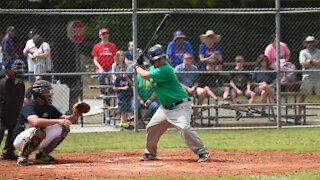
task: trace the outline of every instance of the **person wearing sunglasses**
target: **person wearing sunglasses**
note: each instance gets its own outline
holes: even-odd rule
[[[302,67],[302,70],[320,70],[320,49],[317,48],[318,40],[313,36],[307,36],[304,41],[303,44],[305,48],[305,49],[301,50],[299,56],[299,61]],[[303,103],[306,99],[306,95],[312,95],[313,93],[317,95],[320,95],[320,84],[318,78],[319,80],[320,73],[318,72],[303,72],[302,77],[302,83],[300,89],[302,94],[299,99],[299,103]],[[300,105],[299,108],[298,113],[300,114],[304,111],[305,107],[305,106]],[[296,123],[300,123],[301,119],[300,120],[296,120]]]

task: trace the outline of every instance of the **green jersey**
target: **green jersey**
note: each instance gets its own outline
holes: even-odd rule
[[[143,101],[145,101],[149,99],[153,92],[153,89],[151,81],[144,79],[138,74],[137,75],[138,89],[138,93]]]
[[[150,76],[153,78],[148,81],[151,81],[154,90],[156,94],[158,99],[162,105],[169,105],[176,102],[188,97],[187,93],[184,89],[179,82],[177,77],[172,67],[166,61],[164,64],[156,68],[153,66],[150,67],[148,71]]]

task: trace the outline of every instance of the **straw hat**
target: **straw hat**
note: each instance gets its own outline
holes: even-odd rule
[[[200,40],[201,42],[206,44],[209,43],[217,43],[221,40],[221,36],[217,34],[214,34],[216,33],[212,30],[206,30],[208,31],[204,34],[200,35]],[[212,38],[209,37],[213,36],[212,37]]]

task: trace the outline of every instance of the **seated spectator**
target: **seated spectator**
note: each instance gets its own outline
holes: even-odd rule
[[[114,58],[114,63],[112,65],[111,69],[111,73],[115,73],[120,72],[120,67],[124,66],[126,67],[124,52],[122,51],[117,51]],[[111,76],[112,82],[113,84],[117,76],[119,76],[119,74],[112,74]]]
[[[188,41],[185,40],[186,36],[184,35],[182,31],[177,31],[172,35],[174,35],[174,39],[168,44],[167,50],[166,52],[167,58],[172,66],[175,67],[183,62],[183,54],[186,53],[193,55],[193,49],[191,45]]]
[[[269,44],[265,49],[264,54],[266,56],[267,56],[272,68],[275,69],[276,69],[276,36],[277,35],[273,34],[270,39]],[[286,59],[284,60],[289,61],[290,57],[290,53],[291,53],[288,47],[285,43],[281,42],[280,43],[280,59]]]
[[[222,69],[222,52],[220,47],[217,43],[221,40],[221,36],[216,34],[211,30],[207,30],[206,34],[204,34],[200,35],[200,39],[201,43],[199,47],[199,53],[198,51],[199,56],[198,69],[202,71],[203,69],[204,71],[207,65],[211,66],[213,66],[208,68],[210,69],[214,69],[212,68],[214,66],[216,71],[221,71]]]
[[[197,98],[197,105],[201,105],[206,97],[210,97],[212,99],[216,102],[217,102],[217,96],[212,92],[208,86],[204,86],[203,88],[198,86],[198,74],[190,73],[186,73],[182,74],[178,74],[178,77],[181,84],[183,88],[187,91],[190,96],[193,96]],[[178,72],[183,71],[198,71],[197,67],[193,64],[193,57],[190,53],[185,53],[183,56],[183,63],[177,66],[176,66],[175,70]],[[197,108],[195,108],[195,113],[197,113]]]
[[[259,95],[261,95],[261,103],[266,104],[268,96],[269,97],[271,97],[275,102],[276,100],[275,93],[275,89],[276,77],[275,73],[256,73],[258,72],[254,73],[253,72],[252,83],[254,86],[254,92]],[[253,70],[256,71],[270,71],[274,70],[274,69],[270,67],[270,63],[266,55],[261,54],[257,59],[257,67]],[[262,106],[261,111],[261,115],[266,115],[265,110],[265,106]]]
[[[213,73],[204,73],[200,74],[199,79],[199,87],[203,87],[208,86],[213,93],[217,96],[222,96],[223,100],[222,98],[221,104],[225,105],[229,105],[231,103],[228,101],[230,89],[229,82],[230,82],[229,77],[228,75],[222,75],[218,73],[214,73],[214,71],[218,71],[215,69],[217,69],[216,65],[207,65],[204,71],[208,71]],[[229,85],[224,85],[227,83]]]
[[[118,109],[120,116],[120,122],[119,126],[123,128],[129,128],[128,120],[129,116],[129,114],[131,111],[131,104],[133,97],[133,92],[131,87],[132,83],[131,79],[125,74],[118,76],[115,81],[114,84],[113,90],[116,91],[118,100]],[[126,66],[121,66],[120,68],[120,72],[126,72]]]
[[[320,70],[320,49],[316,48],[317,45],[319,41],[313,36],[307,36],[303,43],[305,49],[301,50],[300,53],[299,57],[299,61],[302,67],[302,70]],[[301,93],[303,94],[299,99],[299,103],[303,103],[305,101],[306,95],[312,95],[314,92],[316,95],[320,95],[320,86],[319,79],[320,73],[318,72],[303,72],[302,79],[301,89]],[[299,112],[297,113],[301,114],[306,106],[299,106]]]
[[[241,95],[244,95],[249,98],[248,104],[249,104],[247,111],[247,116],[252,116],[251,106],[254,102],[255,94],[251,89],[251,75],[248,73],[232,73],[231,76],[230,84],[231,90],[230,92],[232,101],[233,104],[237,104],[237,97]],[[245,59],[241,56],[236,56],[235,61],[235,66],[234,71],[236,72],[243,71],[247,71],[244,67]],[[238,110],[241,108],[237,106],[235,107],[236,111],[236,120],[238,120],[242,117],[242,113]]]
[[[127,51],[124,51],[125,61],[126,64],[128,65],[133,63],[133,41],[131,41],[128,43],[128,47]]]
[[[155,92],[153,90],[152,83],[148,80],[145,79],[140,76],[142,75],[137,74],[138,94],[137,93],[138,103],[138,119],[139,117],[138,124],[138,128],[140,129],[144,129],[145,127],[144,118],[142,118],[141,111],[141,109],[148,109],[147,115],[145,115],[145,118],[149,119],[155,112],[158,109],[159,105],[157,101]],[[149,65],[144,64],[146,65],[141,65],[140,67],[147,70],[147,66]],[[134,108],[134,101],[132,101],[132,111]]]

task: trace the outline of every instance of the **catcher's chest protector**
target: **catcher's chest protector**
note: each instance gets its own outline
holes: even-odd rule
[[[14,128],[17,122],[17,120],[19,116],[20,110],[21,110],[24,98],[25,86],[23,82],[19,79],[12,79],[4,78],[0,80],[0,106],[1,124],[5,126],[7,128]]]

